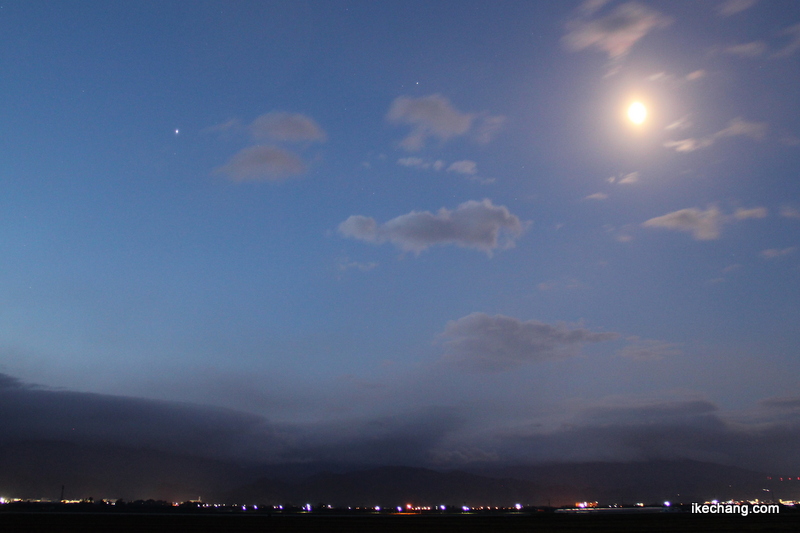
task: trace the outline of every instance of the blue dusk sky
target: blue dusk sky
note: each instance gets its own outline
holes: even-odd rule
[[[784,469],[800,460],[800,243],[800,3],[793,0],[568,1],[300,1],[44,2],[0,1],[0,376],[7,438],[48,438],[176,446],[171,424],[185,424],[183,448],[195,453],[272,462],[330,460],[457,467],[477,461],[514,462],[687,458],[762,468]],[[129,413],[149,412],[161,427]],[[647,116],[628,116],[637,101]]]

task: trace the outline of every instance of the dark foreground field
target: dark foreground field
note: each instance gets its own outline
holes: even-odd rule
[[[507,516],[448,515],[438,516],[335,516],[316,515],[296,516],[258,516],[236,515],[224,516],[178,515],[42,513],[3,513],[0,517],[0,531],[19,532],[150,532],[159,531],[182,532],[375,532],[468,532],[472,531],[535,532],[652,532],[680,531],[685,533],[696,532],[749,532],[753,531],[792,532],[800,530],[800,514],[730,516],[671,513],[640,515],[558,515],[550,513],[524,516],[517,515]]]

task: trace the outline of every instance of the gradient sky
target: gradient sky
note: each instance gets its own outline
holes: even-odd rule
[[[139,430],[114,430],[117,411],[147,404],[199,429],[210,423],[227,437],[202,453],[280,460],[342,459],[455,467],[477,460],[518,461],[687,457],[756,467],[786,468],[800,459],[792,444],[800,438],[800,63],[800,3],[793,0],[529,2],[444,1],[218,2],[0,2],[0,370],[7,403],[33,409],[25,424],[7,422],[8,434],[124,441],[136,433],[154,446],[163,431],[139,419]],[[55,425],[52,412],[59,398],[100,407],[94,416]],[[649,115],[641,126],[628,121],[625,110],[634,101],[645,103]]]

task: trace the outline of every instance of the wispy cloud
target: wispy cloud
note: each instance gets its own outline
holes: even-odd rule
[[[597,192],[584,197],[585,200],[603,200],[607,199],[609,195],[605,193],[599,192]]]
[[[363,272],[367,272],[377,267],[379,263],[373,262],[360,262],[352,260],[347,257],[341,257],[337,262],[337,267],[340,272],[344,272],[348,270],[354,269]]]
[[[474,161],[468,160],[461,160],[453,163],[447,168],[447,172],[453,172],[457,173],[471,176],[477,174],[477,165]]]
[[[487,144],[495,137],[502,128],[506,121],[506,117],[499,115],[491,115],[485,112],[478,115],[475,124],[473,135],[474,140],[481,144]]]
[[[766,52],[768,48],[767,44],[761,41],[753,41],[746,43],[731,45],[723,48],[721,52],[731,55],[736,55],[742,57],[757,57],[762,55]]]
[[[757,3],[757,0],[725,0],[717,6],[717,11],[720,16],[726,17],[731,16],[746,10],[753,6]]]
[[[780,211],[780,216],[787,218],[800,219],[800,210],[787,206],[783,206]]]
[[[785,256],[796,252],[797,248],[793,246],[781,249],[768,249],[764,250],[759,254],[765,259],[773,259]]]
[[[618,356],[630,359],[643,361],[650,360],[659,360],[667,357],[680,355],[683,353],[677,344],[651,339],[642,339],[638,337],[627,337],[628,344],[617,353]]]
[[[688,114],[675,121],[666,126],[665,129],[669,131],[674,130],[683,130],[691,128],[693,125]]]
[[[754,208],[737,208],[733,216],[738,220],[753,219],[759,219],[764,218],[768,216],[768,210],[763,207],[756,207]]]
[[[339,225],[338,231],[343,236],[377,244],[391,242],[403,251],[411,251],[418,253],[434,245],[453,244],[462,247],[483,251],[490,255],[493,250],[513,247],[516,239],[524,232],[525,224],[504,206],[495,206],[488,198],[481,201],[469,201],[461,204],[455,210],[441,209],[435,214],[428,211],[419,212],[413,211],[390,220],[383,224],[378,224],[373,218],[357,215],[351,216]]]
[[[780,36],[788,36],[791,41],[772,56],[778,58],[783,57],[787,57],[793,55],[800,47],[800,24],[796,24],[787,28],[780,32]]]
[[[729,122],[727,127],[709,136],[700,138],[690,138],[665,142],[664,147],[669,148],[673,148],[678,152],[690,152],[709,147],[721,138],[739,136],[745,136],[757,140],[763,139],[766,134],[768,127],[766,123],[760,122],[752,122],[746,121],[740,118],[735,118]]]
[[[738,208],[733,215],[724,215],[716,206],[711,206],[704,210],[693,208],[683,209],[650,219],[641,224],[645,227],[662,228],[691,233],[695,240],[714,240],[720,237],[722,225],[743,220],[765,218],[768,213],[767,209],[762,207],[746,208]]]
[[[619,335],[609,332],[593,332],[584,328],[571,328],[562,324],[552,325],[533,320],[525,321],[502,315],[491,316],[477,312],[448,323],[441,335],[445,340],[445,360],[472,370],[491,372],[501,372],[526,364],[576,355],[582,345],[614,339]]]
[[[655,227],[687,232],[692,233],[694,240],[713,240],[719,238],[722,221],[722,213],[715,207],[711,207],[706,210],[702,210],[695,208],[689,208],[680,210],[647,220],[641,225],[644,227]]]
[[[237,129],[241,127],[241,121],[236,118],[232,118],[224,122],[201,129],[201,133],[227,133]]]
[[[392,103],[386,118],[392,123],[408,125],[412,127],[411,133],[400,142],[401,146],[410,151],[417,151],[423,148],[426,141],[429,137],[434,137],[444,141],[456,136],[464,135],[470,130],[475,115],[461,112],[455,109],[450,103],[448,99],[438,94],[418,98],[398,97]]]
[[[625,174],[621,174],[607,178],[607,183],[628,184],[632,184],[638,182],[641,174],[637,171],[636,171]]]
[[[441,160],[436,160],[432,161],[417,157],[405,157],[397,160],[397,165],[425,170],[432,169],[439,172],[445,166],[445,162]]]
[[[589,48],[595,48],[608,54],[610,59],[617,59],[626,55],[634,44],[654,29],[666,27],[673,22],[671,18],[643,5],[633,2],[626,3],[618,6],[610,13],[604,16],[592,19],[595,12],[602,8],[605,2],[589,2],[582,5],[578,16],[567,23],[567,33],[562,39],[563,44],[569,49],[577,51]]]
[[[266,138],[276,141],[325,141],[327,136],[321,127],[311,118],[303,114],[282,112],[270,112],[255,119],[249,128],[253,136],[257,138]]]
[[[686,80],[689,81],[694,81],[702,78],[706,76],[706,71],[701,69],[700,69],[693,71],[686,75]]]

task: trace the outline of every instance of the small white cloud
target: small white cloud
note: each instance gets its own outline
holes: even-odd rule
[[[773,55],[773,57],[787,57],[793,55],[800,47],[800,24],[796,24],[783,30],[779,35],[785,35],[790,37],[790,42],[780,50]]]
[[[344,272],[348,270],[354,269],[363,272],[367,272],[372,270],[378,266],[378,263],[374,262],[369,262],[365,263],[351,260],[346,257],[340,259],[337,266],[340,272]]]
[[[739,208],[735,211],[734,216],[737,220],[754,219],[759,219],[764,218],[768,216],[768,210],[763,207],[756,207],[754,208]]]
[[[237,118],[232,118],[225,122],[211,126],[205,128],[201,130],[201,133],[227,133],[233,130],[237,129],[241,126],[241,122]]]
[[[608,198],[608,194],[603,193],[601,192],[597,192],[584,197],[585,200],[604,200]]]
[[[243,149],[235,155],[224,165],[217,168],[214,172],[224,174],[235,181],[256,181],[263,180],[277,182],[305,172],[306,166],[297,156],[285,150],[272,146],[260,145]]]
[[[417,157],[408,157],[404,158],[397,159],[397,164],[402,166],[414,168],[428,168],[429,165],[421,158]]]
[[[717,7],[718,15],[726,17],[739,13],[751,7],[756,4],[757,0],[726,0]]]
[[[686,139],[671,141],[667,141],[662,145],[667,148],[673,148],[678,152],[688,153],[711,146],[714,142],[713,138],[696,139],[694,138],[688,138]]]
[[[624,348],[617,352],[618,356],[630,359],[642,361],[649,360],[660,360],[666,357],[681,355],[683,353],[677,345],[672,343],[651,339],[642,339],[638,337],[631,337],[627,339],[628,343]]]
[[[672,76],[669,75],[664,72],[659,72],[651,75],[646,78],[648,79],[646,80],[655,82],[658,81],[668,81],[672,79]]]
[[[397,164],[403,166],[411,168],[416,168],[425,170],[432,169],[440,172],[446,163],[441,160],[432,161],[417,157],[405,157],[397,160]]]
[[[487,144],[493,139],[502,128],[506,120],[506,116],[494,115],[490,115],[486,113],[477,116],[474,137],[475,141],[481,144]]]
[[[800,210],[795,209],[791,207],[785,206],[780,209],[780,216],[787,218],[800,219]]]
[[[447,172],[453,172],[461,174],[469,175],[473,175],[477,174],[477,166],[475,162],[470,160],[461,160],[453,163],[447,168]]]
[[[690,73],[686,76],[686,80],[689,81],[694,81],[702,78],[706,75],[706,71],[701,69],[699,69]]]
[[[461,247],[475,249],[486,252],[489,256],[496,249],[505,249],[513,247],[516,239],[524,232],[525,224],[504,206],[495,206],[488,198],[481,201],[469,201],[461,204],[455,210],[441,209],[435,214],[427,211],[419,212],[413,211],[395,218],[379,225],[373,218],[357,215],[351,216],[339,225],[338,231],[343,236],[377,244],[391,242],[404,251],[412,251],[418,253],[434,245],[454,244]]]
[[[297,113],[271,112],[257,117],[250,126],[250,131],[255,138],[266,138],[276,141],[325,141],[327,136],[320,126],[310,117]]]
[[[762,139],[766,134],[767,128],[767,124],[762,122],[749,122],[740,118],[736,118],[731,120],[728,127],[714,134],[715,139],[716,138],[735,136],[746,136],[758,140]]]
[[[788,247],[781,249],[769,249],[763,250],[760,254],[763,258],[768,259],[773,259],[788,255],[793,253],[798,249],[795,247]]]
[[[630,184],[638,182],[640,177],[639,172],[631,172],[621,177],[621,179],[617,182],[620,184]]]
[[[577,51],[589,48],[595,48],[608,54],[610,59],[615,59],[625,56],[634,44],[654,29],[662,28],[671,24],[672,19],[658,12],[638,3],[630,2],[618,6],[615,10],[605,16],[591,20],[584,17],[574,18],[567,23],[568,33],[562,38],[562,42],[567,48]],[[603,4],[598,3],[593,5],[591,9],[582,8],[582,14],[592,16]]]
[[[692,123],[689,118],[689,114],[675,121],[666,126],[664,130],[683,130],[691,128],[693,124]]]

